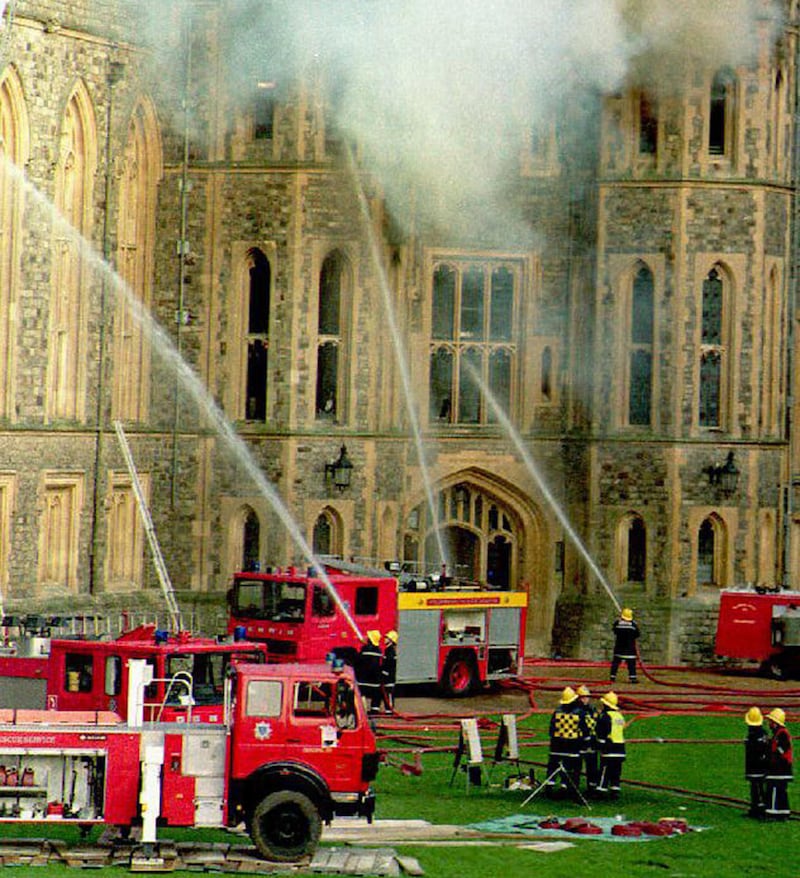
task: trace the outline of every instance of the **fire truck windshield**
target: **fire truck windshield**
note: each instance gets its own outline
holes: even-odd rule
[[[277,622],[283,621],[302,622],[305,618],[306,587],[304,583],[286,582],[266,580],[241,580],[236,582],[231,611],[236,618],[260,619]]]
[[[191,679],[193,703],[197,705],[210,705],[223,703],[224,682],[231,659],[253,662],[262,662],[264,657],[261,651],[242,651],[237,653],[225,652],[203,652],[183,654],[174,654],[167,657],[166,668],[166,676],[170,679],[176,678]],[[181,696],[188,694],[182,685],[169,686],[167,697],[167,704],[181,703]]]

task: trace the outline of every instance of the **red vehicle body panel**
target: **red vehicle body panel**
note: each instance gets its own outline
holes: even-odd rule
[[[788,591],[760,594],[753,591],[732,591],[721,592],[715,647],[716,655],[763,662],[782,652],[781,645],[773,645],[772,631],[774,608],[789,607],[800,607],[800,593]]]
[[[267,650],[263,644],[222,642],[184,632],[167,636],[163,642],[157,642],[155,625],[145,625],[127,632],[114,640],[72,639],[52,639],[49,643],[49,656],[35,658],[4,656],[0,658],[0,688],[3,678],[46,680],[46,698],[41,707],[51,710],[111,710],[124,716],[127,710],[128,659],[145,659],[154,666],[154,676],[160,681],[175,675],[174,662],[184,662],[196,670],[202,665],[209,677],[203,682],[205,697],[195,697],[191,712],[191,722],[222,722],[222,687],[224,683],[224,666],[232,657],[243,656],[250,662],[255,657],[267,660]],[[186,721],[188,714],[186,707],[177,704],[177,698],[159,709],[159,720],[164,721]],[[161,704],[164,700],[165,682],[156,682],[146,697],[147,702]],[[6,693],[6,699],[0,694],[3,706],[16,706]],[[154,718],[153,708],[146,710],[146,719]],[[199,679],[194,679],[196,690],[200,684]]]
[[[245,573],[236,575],[237,580],[263,584],[269,589],[269,582],[285,588],[285,593],[290,595],[292,582],[307,588],[301,606],[290,607],[291,598],[283,598],[287,605],[286,614],[274,613],[272,620],[260,619],[244,605],[241,612],[229,616],[229,634],[243,626],[247,640],[267,642],[271,661],[323,662],[331,651],[355,654],[363,644],[331,599],[322,580],[290,569],[288,573]],[[397,600],[398,588],[396,580],[390,577],[367,577],[331,572],[329,576],[330,582],[364,634],[371,629],[386,631],[397,628],[398,610]],[[298,617],[293,620],[292,612]]]

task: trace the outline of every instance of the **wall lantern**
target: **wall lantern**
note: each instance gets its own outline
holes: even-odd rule
[[[719,488],[722,494],[729,496],[733,494],[737,489],[740,473],[734,462],[734,452],[730,451],[727,456],[725,463],[720,465],[707,467],[705,471],[708,476],[710,484]]]
[[[353,468],[353,464],[347,455],[346,445],[342,444],[338,458],[334,462],[325,464],[325,471],[326,481],[329,477],[340,492],[351,485],[351,476]]]

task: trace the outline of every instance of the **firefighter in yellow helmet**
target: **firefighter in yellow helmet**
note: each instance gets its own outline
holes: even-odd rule
[[[747,726],[747,736],[745,740],[745,778],[750,784],[750,808],[747,815],[762,820],[765,815],[765,777],[767,766],[769,750],[769,739],[763,725],[763,716],[761,710],[754,705],[747,712],[745,716],[745,722]]]
[[[597,719],[595,730],[600,756],[600,775],[597,788],[597,792],[614,799],[619,798],[622,768],[626,755],[624,734],[625,722],[624,716],[618,709],[618,696],[611,690],[600,698],[602,708]]]
[[[624,608],[613,624],[614,644],[610,672],[610,679],[613,683],[616,679],[617,671],[621,662],[626,661],[630,683],[638,683],[636,667],[636,641],[640,635],[640,630],[633,616],[633,611],[629,608]]]
[[[584,724],[584,737],[581,743],[581,755],[585,771],[587,792],[591,797],[596,791],[599,774],[597,743],[595,735],[595,729],[597,717],[597,713],[591,701],[591,693],[587,685],[580,685],[576,691],[578,696]]]
[[[398,635],[396,630],[389,630],[384,637],[385,643],[381,670],[384,709],[388,712],[394,712],[394,696],[397,662],[397,649]]]
[[[380,632],[376,630],[369,630],[366,640],[360,650],[356,661],[355,670],[357,682],[366,707],[369,713],[379,713],[381,706],[381,669],[383,657],[380,644],[381,640]]]
[[[765,815],[767,820],[787,820],[790,815],[788,792],[788,785],[793,778],[793,758],[791,737],[785,725],[785,712],[780,708],[775,708],[766,716],[772,735],[769,745],[768,763],[765,778],[765,794],[766,800]]]
[[[544,784],[546,794],[554,795],[559,788],[563,787],[563,791],[572,798],[579,801],[582,799],[579,788],[581,765],[581,746],[586,734],[586,727],[578,695],[573,688],[568,686],[562,692],[559,703],[551,718],[549,730],[550,736],[550,748],[546,779]]]

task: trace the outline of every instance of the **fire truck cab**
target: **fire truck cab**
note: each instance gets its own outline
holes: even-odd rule
[[[23,654],[0,656],[0,682],[2,707],[60,710],[107,710],[125,715],[127,708],[129,659],[143,659],[152,669],[153,680],[146,694],[149,705],[158,705],[164,721],[174,718],[196,722],[221,722],[225,679],[232,662],[266,662],[267,650],[263,644],[200,637],[186,632],[171,634],[152,625],[142,625],[113,639],[93,639],[82,637],[52,639],[39,636],[24,641]]]
[[[153,672],[143,659],[131,659],[127,721],[105,711],[56,711],[0,709],[0,823],[59,821],[89,826],[99,823],[112,824],[123,830],[140,823],[143,843],[155,843],[156,826],[234,827],[243,823],[262,857],[290,862],[314,852],[323,823],[343,814],[372,817],[375,801],[370,785],[378,770],[378,752],[350,669],[343,666],[240,664],[227,676],[221,723],[179,722],[177,715],[164,722],[164,704],[149,704],[147,692]],[[146,714],[161,720],[147,722]]]

